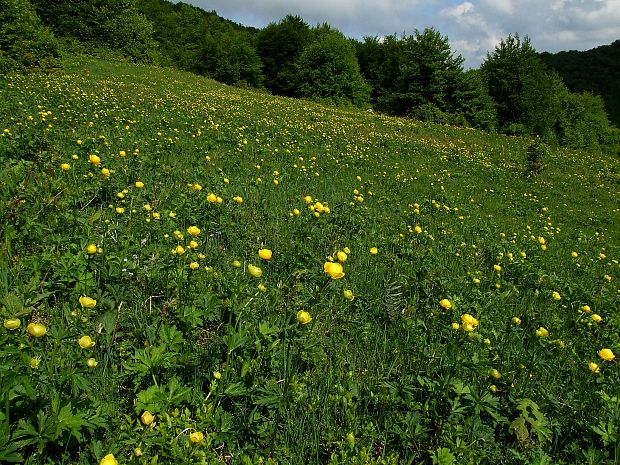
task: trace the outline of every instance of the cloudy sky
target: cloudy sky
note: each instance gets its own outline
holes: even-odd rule
[[[465,58],[465,67],[477,67],[485,58],[487,51],[492,50],[499,41],[510,33],[518,32],[522,36],[528,35],[536,51],[585,50],[620,39],[620,0],[472,0],[466,1],[444,0],[182,0],[242,24],[261,28],[272,22],[276,22],[288,14],[299,15],[311,25],[326,22],[340,30],[348,36],[360,39],[365,36],[380,36],[392,34],[412,34],[415,30],[433,26],[449,39],[453,50]]]

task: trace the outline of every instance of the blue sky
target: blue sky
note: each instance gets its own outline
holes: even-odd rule
[[[245,25],[261,28],[272,22],[276,22],[288,14],[299,15],[311,25],[326,22],[340,30],[347,36],[360,39],[364,36],[382,36],[392,34],[412,34],[415,30],[433,26],[449,38],[453,51],[465,57],[465,67],[477,67],[485,58],[487,51],[492,51],[502,38],[516,32],[523,36],[528,35],[536,51],[585,50],[620,39],[620,0],[474,0],[464,1],[442,0],[270,0],[183,0],[209,11],[216,11],[219,15]]]

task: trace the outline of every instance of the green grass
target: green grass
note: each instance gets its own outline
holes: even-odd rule
[[[532,141],[336,108],[239,89],[177,71],[76,58],[66,61],[64,72],[53,75],[9,76],[0,79],[0,163],[1,195],[0,296],[5,327],[0,329],[0,462],[88,464],[113,453],[119,463],[438,464],[612,464],[620,460],[620,374],[617,361],[604,361],[597,354],[603,347],[620,354],[619,328],[620,162],[615,157],[547,148],[541,174],[527,177],[527,151]],[[343,279],[330,279],[322,267],[347,247]],[[470,332],[453,328],[468,313],[480,323]],[[25,329],[29,323],[43,323],[48,333],[36,338]],[[94,347],[82,349],[76,341],[86,334],[95,341]],[[300,309],[309,312],[313,321],[304,325],[296,319]],[[79,305],[80,295],[96,299],[94,309]],[[263,247],[274,252],[269,262],[257,256]],[[155,421],[145,426],[140,418],[148,410]],[[249,265],[261,268],[260,278],[249,274]],[[201,230],[195,238],[186,231],[191,225]],[[100,157],[100,167],[88,161],[90,154]],[[548,337],[536,336],[541,326],[549,331]],[[19,318],[20,328],[10,329],[13,318]]]

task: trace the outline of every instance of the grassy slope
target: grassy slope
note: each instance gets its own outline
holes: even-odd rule
[[[236,417],[237,436],[202,418],[204,428],[219,432],[214,441],[232,450],[260,451],[267,443],[278,460],[325,462],[348,432],[354,432],[359,446],[378,453],[398,453],[402,460],[428,458],[428,452],[445,446],[464,461],[474,451],[481,463],[515,460],[506,450],[538,449],[572,464],[587,445],[605,448],[587,426],[609,414],[596,391],[612,393],[619,374],[614,362],[595,377],[586,367],[602,346],[618,350],[618,253],[620,242],[620,163],[610,157],[551,149],[542,173],[532,180],[524,177],[527,141],[334,108],[231,88],[186,73],[103,62],[72,60],[67,75],[12,77],[0,83],[3,172],[9,188],[1,195],[5,242],[0,255],[2,292],[23,296],[50,292],[29,316],[61,329],[50,331],[67,364],[43,360],[48,390],[66,390],[72,381],[56,380],[83,356],[57,342],[100,330],[96,355],[105,370],[81,372],[106,405],[138,413],[146,405],[160,416],[175,405],[135,404],[123,394],[147,390],[152,373],[137,378],[125,364],[147,343],[161,343],[161,324],[180,328],[181,367],[157,367],[160,384],[177,375],[195,394],[183,402],[199,406],[200,388],[208,391],[213,369],[224,372],[222,386],[241,383],[246,391],[238,397],[224,391],[212,406]],[[312,334],[300,333],[285,354],[240,345],[236,361],[225,354],[226,336],[263,323],[280,327],[302,307],[313,314]],[[522,398],[534,399],[549,422],[550,434],[518,440],[510,426]],[[201,269],[192,274],[187,267],[191,256],[170,257],[169,251],[177,244],[171,233],[194,224],[200,226]],[[345,247],[351,248],[344,279],[326,284],[322,262]],[[98,298],[98,312],[85,313],[82,324],[70,320],[81,293]],[[466,311],[481,320],[473,337],[449,328]],[[285,405],[273,405],[268,389],[277,391],[281,375],[294,394]],[[302,198],[307,195],[329,204],[331,212],[315,219]],[[250,263],[261,265],[266,292],[256,292],[257,281],[241,271]],[[113,174],[106,180],[86,162],[96,152]],[[255,430],[246,426],[255,398],[265,396]],[[602,325],[592,325],[578,309],[586,303],[603,317]],[[260,264],[255,251],[264,246],[274,250],[273,262]],[[92,241],[105,250],[101,257],[86,257],[82,250]],[[162,220],[145,222],[144,202],[161,212]],[[110,419],[107,438],[123,453]],[[449,313],[437,306],[443,297],[455,304]],[[542,325],[552,332],[544,341],[534,333]],[[210,191],[223,198],[222,205],[207,202]],[[504,374],[499,380],[488,378],[491,367]],[[352,289],[357,298],[349,303],[341,293]],[[86,394],[76,386],[74,405]],[[187,184],[201,183],[203,191],[192,191]],[[143,191],[132,187],[137,179],[145,182]],[[510,322],[515,315],[524,321],[518,328]],[[58,169],[62,162],[72,163],[69,172]],[[234,259],[242,261],[242,270],[230,266]],[[499,394],[484,394],[492,383]],[[234,205],[233,196],[243,196],[243,204]],[[121,444],[133,445],[129,432]],[[126,208],[118,215],[109,206]],[[115,194],[127,188],[124,200]]]

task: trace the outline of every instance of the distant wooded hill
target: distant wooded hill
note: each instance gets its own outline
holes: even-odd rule
[[[616,127],[620,127],[620,40],[616,40],[613,44],[600,46],[586,51],[564,51],[553,54],[546,52],[540,53],[540,57],[544,63],[558,72],[569,89],[574,92],[580,92],[587,91],[601,96],[604,100],[609,119]]]

